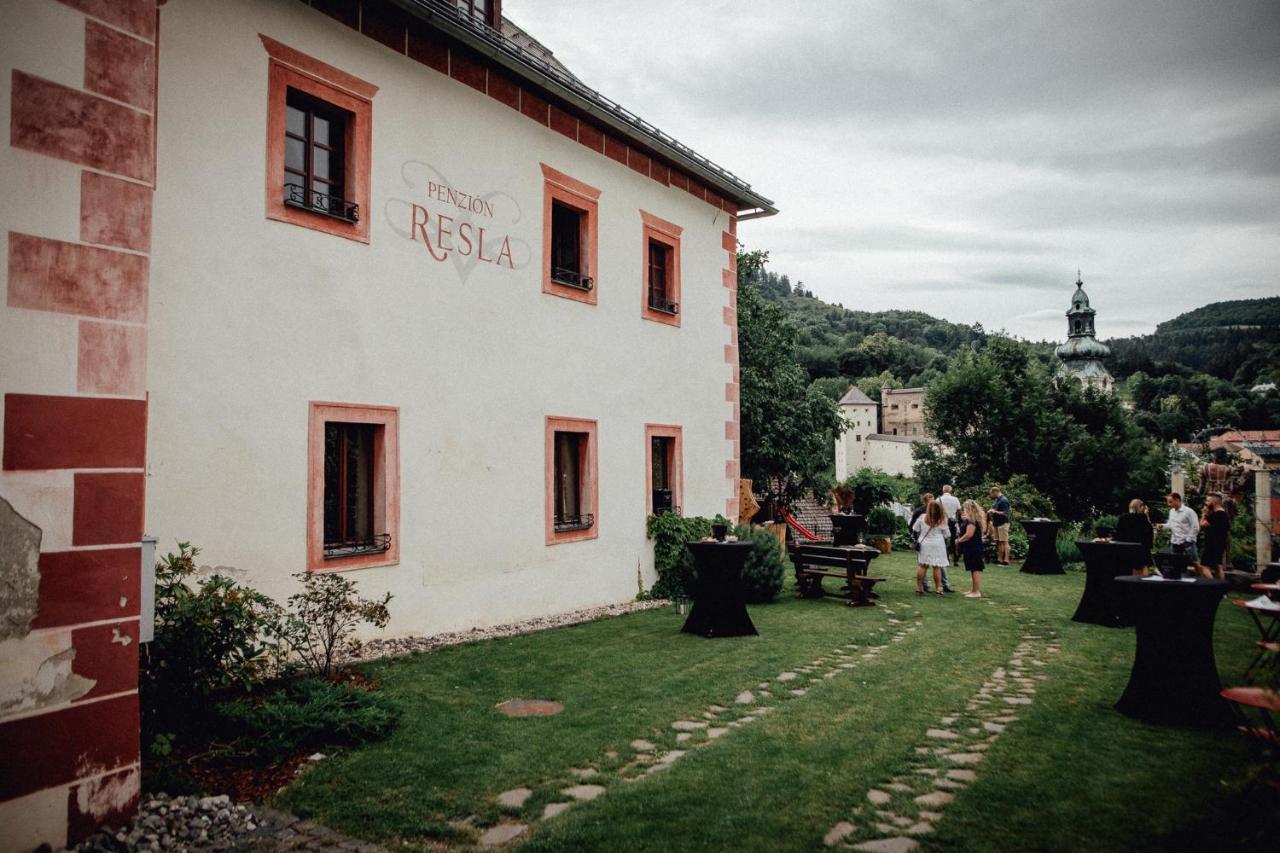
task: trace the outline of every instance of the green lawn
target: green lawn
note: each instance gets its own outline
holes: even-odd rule
[[[1071,623],[1083,575],[1032,577],[1007,566],[986,571],[983,600],[914,596],[912,554],[893,554],[872,564],[889,582],[881,585],[883,607],[850,610],[834,599],[799,600],[787,589],[776,603],[751,608],[760,637],[712,640],[678,633],[682,618],[669,608],[516,638],[484,642],[365,666],[405,714],[400,729],[384,742],[330,757],[280,796],[278,805],[347,833],[406,850],[472,844],[484,828],[500,821],[530,824],[522,840],[528,850],[817,850],[835,823],[850,820],[855,843],[878,836],[865,793],[941,761],[916,751],[937,744],[924,736],[944,715],[960,715],[958,726],[970,725],[966,703],[1027,635],[1036,636],[1040,675],[1034,700],[991,744],[974,783],[959,790],[930,835],[919,837],[924,850],[1103,850],[1232,848],[1268,830],[1256,792],[1240,792],[1250,771],[1249,754],[1237,733],[1154,727],[1128,720],[1111,709],[1126,683],[1134,647],[1134,632]],[[630,742],[647,738],[660,754],[677,747],[674,720],[700,721],[713,703],[726,708],[711,725],[721,726],[761,705],[772,710],[709,743],[699,730],[673,765],[643,778]],[[1224,605],[1217,618],[1216,647],[1224,684],[1237,683],[1257,633],[1244,614]],[[544,821],[538,817],[576,779],[573,768],[594,768],[606,794]],[[736,695],[821,658],[832,678],[771,684],[768,699],[735,705]],[[508,719],[493,706],[513,697],[555,699],[566,706],[557,717]],[[494,795],[523,785],[534,791],[521,810],[499,808]],[[956,588],[968,589],[968,578],[956,570]]]

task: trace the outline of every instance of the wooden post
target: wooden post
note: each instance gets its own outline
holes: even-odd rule
[[[1272,533],[1274,521],[1272,517],[1271,472],[1267,470],[1257,470],[1255,474],[1255,533],[1256,565],[1258,573],[1270,562]]]

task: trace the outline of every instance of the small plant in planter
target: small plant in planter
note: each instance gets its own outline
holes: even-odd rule
[[[883,553],[888,553],[892,547],[892,539],[897,523],[897,516],[885,506],[876,506],[868,513],[867,526],[869,543],[876,547]]]

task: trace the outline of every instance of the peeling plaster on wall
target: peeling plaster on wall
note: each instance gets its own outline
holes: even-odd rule
[[[42,531],[36,525],[19,515],[5,499],[0,498],[0,641],[27,636],[37,611],[40,574],[38,566]]]
[[[82,783],[78,786],[76,796],[78,808],[81,814],[88,815],[101,820],[126,807],[140,792],[140,773],[135,769],[128,772],[112,774]]]
[[[85,695],[95,686],[96,681],[72,672],[76,651],[70,646],[71,638],[70,631],[58,634],[30,636],[24,640],[6,640],[0,644],[0,717],[68,703]]]

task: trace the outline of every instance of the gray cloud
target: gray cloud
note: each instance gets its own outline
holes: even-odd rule
[[[600,4],[591,0],[508,0],[504,10],[550,46],[585,81],[739,174],[780,204],[781,216],[742,224],[739,235],[750,247],[772,249],[775,267],[822,297],[855,308],[912,308],[1033,337],[1059,336],[1077,265],[1103,287],[1098,326],[1104,335],[1134,333],[1209,301],[1280,293],[1280,2],[1270,0],[1084,0],[1046,4],[1016,0],[761,0],[652,0],[644,4]]]

